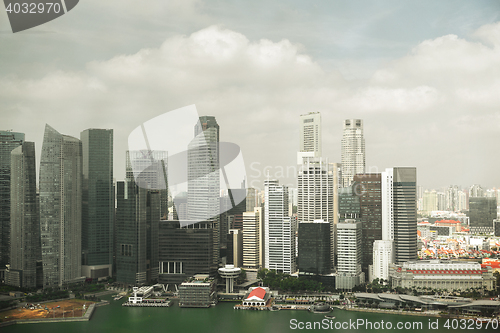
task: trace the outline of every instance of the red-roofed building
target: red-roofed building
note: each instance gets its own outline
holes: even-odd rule
[[[434,225],[437,226],[442,226],[455,227],[455,231],[460,232],[461,230],[461,223],[460,221],[452,220],[439,220],[441,221],[436,221]]]
[[[270,293],[269,288],[265,287],[251,287],[248,292],[244,297],[242,305],[245,306],[266,306],[270,298]]]

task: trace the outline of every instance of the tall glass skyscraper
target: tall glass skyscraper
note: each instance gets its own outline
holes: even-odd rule
[[[13,285],[18,287],[33,288],[37,287],[36,272],[36,264],[41,253],[40,242],[40,229],[36,190],[35,142],[25,142],[21,145],[11,151],[11,250],[10,269],[6,277],[7,284]]]
[[[15,148],[21,145],[24,141],[25,137],[24,133],[20,133],[7,131],[0,131],[0,268],[5,268],[5,265],[9,264],[10,258],[10,193],[11,152]]]
[[[365,172],[365,142],[363,134],[363,121],[360,119],[348,119],[344,121],[343,132],[343,137],[341,143],[341,156],[342,178],[342,187],[347,187],[352,184],[354,175],[356,174]]]
[[[41,156],[39,188],[40,192],[40,217],[41,239],[43,270],[43,284],[45,288],[70,282],[82,277],[81,264],[81,252],[82,180],[82,146],[80,140],[70,136],[62,135],[50,126],[46,124]]]
[[[80,136],[82,143],[83,171],[82,233],[82,274],[89,278],[98,278],[112,275],[113,241],[114,198],[113,177],[113,129],[88,129],[81,132]]]
[[[188,182],[187,213],[188,219],[194,222],[209,221],[213,221],[214,225],[214,241],[213,252],[214,260],[218,261],[219,257],[220,237],[219,223],[220,219],[219,215],[220,211],[220,176],[219,153],[219,126],[214,116],[201,116],[194,129],[194,139],[188,144]]]

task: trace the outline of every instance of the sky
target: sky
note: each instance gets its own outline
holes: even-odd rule
[[[486,188],[500,187],[498,144],[500,140],[500,2],[483,0],[471,1],[274,1],[180,1],[84,0],[68,13],[41,26],[13,34],[5,11],[0,10],[0,129],[26,133],[26,140],[35,142],[39,160],[46,122],[61,133],[77,137],[86,128],[114,128],[114,169],[116,180],[124,179],[128,135],[138,126],[159,115],[194,104],[199,114],[215,116],[220,126],[220,140],[240,145],[246,167],[248,184],[260,188],[265,170],[285,185],[296,186],[295,164],[299,141],[299,115],[315,111],[322,114],[323,156],[339,163],[343,119],[363,118],[366,147],[366,172],[380,172],[389,167],[412,166],[417,167],[417,183],[425,188],[437,189],[454,184],[464,187],[479,184]]]

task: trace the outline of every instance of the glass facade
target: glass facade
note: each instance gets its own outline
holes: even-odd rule
[[[19,287],[34,288],[37,286],[36,272],[37,261],[41,252],[40,245],[40,230],[36,190],[35,144],[32,142],[26,142],[12,150],[11,157],[11,251],[10,270],[19,272],[19,280],[15,283],[8,283]]]
[[[41,241],[43,268],[43,282],[44,288],[69,282],[81,277],[81,219],[82,211],[81,207],[82,199],[82,152],[81,141],[73,137],[60,134],[50,126],[46,125],[41,155],[39,188],[40,192],[40,219]]]
[[[213,237],[216,225],[213,221],[208,221],[191,224],[192,221],[162,220],[159,224],[159,282],[165,284],[179,284],[189,277],[198,274],[207,274],[214,276],[218,267],[218,261],[213,258]]]
[[[94,266],[107,265],[111,268],[113,254],[112,239],[114,212],[113,164],[113,130],[103,129],[88,129],[80,133],[82,144],[83,168],[83,192],[82,215],[82,265]],[[106,275],[110,276],[112,272],[109,270]]]
[[[10,253],[10,181],[11,159],[11,151],[22,144],[25,139],[24,133],[20,133],[7,131],[0,131],[0,267],[5,269],[5,265],[9,264],[10,258],[9,251]]]
[[[493,220],[497,218],[497,203],[495,197],[470,197],[469,200],[469,221],[472,234],[473,233],[489,233],[493,232]]]
[[[309,222],[300,222],[298,230],[298,268],[300,273],[321,274],[327,274],[330,270],[330,224],[327,222],[319,222],[315,223]]]

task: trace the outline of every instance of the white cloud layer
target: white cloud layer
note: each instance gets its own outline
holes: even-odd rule
[[[326,71],[311,57],[303,46],[286,39],[276,42],[264,39],[252,42],[243,34],[216,26],[207,27],[188,36],[176,35],[167,39],[158,47],[142,49],[135,53],[120,55],[108,60],[91,62],[81,71],[56,71],[39,79],[22,79],[11,76],[0,78],[0,111],[2,122],[14,130],[26,132],[28,140],[36,141],[40,151],[44,123],[48,123],[62,133],[79,137],[80,131],[90,127],[115,128],[115,176],[122,178],[127,135],[136,126],[162,113],[187,105],[196,104],[200,115],[215,115],[221,127],[221,139],[239,144],[242,148],[247,165],[257,161],[263,166],[284,166],[293,164],[298,146],[298,115],[309,112],[323,112],[324,155],[339,162],[342,119],[357,117],[364,119],[367,148],[367,166],[378,166],[379,170],[392,166],[405,165],[417,166],[422,185],[429,187],[459,183],[464,186],[481,182],[486,186],[500,185],[500,180],[494,171],[500,162],[499,156],[477,148],[479,137],[500,143],[500,22],[480,27],[469,40],[450,35],[424,41],[414,47],[409,54],[376,71],[370,80],[353,82],[344,79],[339,72]],[[467,156],[458,162],[452,157]],[[282,182],[294,184],[291,177]],[[484,170],[476,174],[479,165]]]

